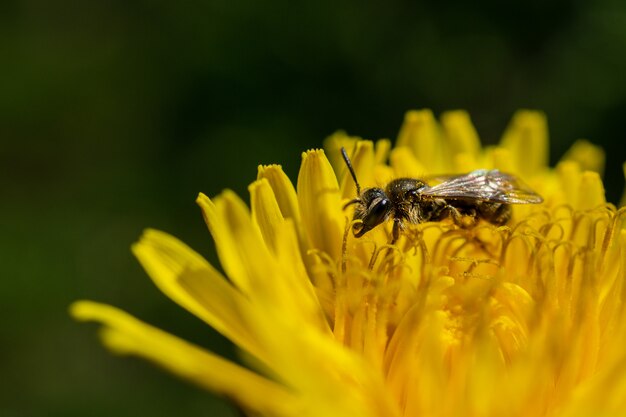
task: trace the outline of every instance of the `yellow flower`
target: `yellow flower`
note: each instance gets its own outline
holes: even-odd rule
[[[499,146],[483,149],[466,112],[446,112],[438,124],[430,111],[408,112],[393,150],[388,140],[364,141],[338,133],[327,139],[327,151],[335,170],[322,150],[304,152],[296,189],[278,165],[259,167],[257,180],[249,186],[251,210],[232,192],[226,191],[212,200],[201,193],[197,200],[215,242],[225,277],[185,244],[162,232],[147,230],[132,250],[157,286],[170,298],[229,338],[241,349],[245,368],[146,324],[113,307],[89,301],[79,301],[70,308],[75,319],[101,321],[103,343],[117,353],[139,355],[210,390],[231,398],[252,415],[275,416],[625,416],[626,408],[626,232],[622,227],[623,210],[606,203],[599,173],[603,164],[603,152],[587,142],[578,142],[554,170],[548,167],[547,123],[541,113],[526,111],[516,113]],[[512,221],[503,228],[481,223],[473,228],[459,229],[449,221],[412,225],[394,246],[390,245],[391,224],[381,225],[359,239],[350,233],[351,213],[341,207],[356,195],[355,186],[338,151],[341,146],[350,149],[356,174],[363,186],[381,186],[394,177],[466,172],[480,168],[496,168],[519,176],[545,198],[542,205],[514,205]]]

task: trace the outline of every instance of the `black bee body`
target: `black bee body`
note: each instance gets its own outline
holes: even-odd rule
[[[544,200],[514,176],[495,170],[477,170],[466,174],[440,177],[441,182],[433,187],[418,178],[402,178],[393,180],[387,184],[385,188],[369,188],[362,191],[346,152],[342,147],[343,157],[357,188],[357,198],[348,202],[345,206],[355,205],[353,220],[361,220],[353,224],[354,237],[361,237],[370,230],[389,219],[393,219],[392,244],[396,241],[407,223],[414,224],[443,220],[449,217],[460,227],[471,227],[481,219],[497,226],[505,225],[511,218],[511,204],[538,204]]]
[[[433,199],[423,198],[420,191],[426,188],[427,184],[421,180],[409,178],[401,178],[389,182],[385,189],[385,192],[392,203],[394,217],[407,222],[415,224],[431,221],[439,221],[447,216],[447,205],[445,201],[437,198]]]
[[[380,188],[371,188],[364,190],[355,209],[354,218],[362,220],[362,224],[355,224],[355,236],[360,237],[377,225],[393,217],[394,222],[394,242],[398,237],[399,232],[403,231],[406,223],[413,224],[443,220],[449,217],[458,225],[463,227],[474,225],[480,218],[497,226],[505,224],[510,219],[511,209],[508,204],[458,198],[447,198],[433,197],[422,193],[430,187],[423,180],[409,178],[401,178],[389,182],[384,190]],[[463,222],[464,218],[468,219],[469,223]]]

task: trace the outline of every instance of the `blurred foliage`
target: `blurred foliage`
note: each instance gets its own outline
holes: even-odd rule
[[[624,121],[626,106],[626,3],[617,0],[579,1],[448,2],[388,1],[255,2],[242,0],[166,2],[4,0],[0,5],[0,48],[4,60],[0,70],[0,252],[4,266],[0,291],[0,416],[135,416],[139,415],[236,416],[235,408],[136,359],[110,357],[96,342],[93,328],[71,322],[66,313],[67,304],[78,298],[90,298],[119,306],[147,321],[227,356],[236,357],[230,344],[173,304],[155,289],[130,254],[129,246],[146,226],[156,227],[177,235],[215,262],[211,241],[193,201],[198,191],[213,195],[228,186],[244,196],[259,163],[281,163],[295,179],[302,149],[320,146],[323,138],[337,129],[370,138],[395,137],[405,110],[428,107],[437,113],[449,109],[468,109],[485,143],[495,143],[516,108],[534,108],[546,111],[550,126],[552,163],[578,138],[585,138],[607,149],[606,183],[609,198],[616,203],[623,187]]]

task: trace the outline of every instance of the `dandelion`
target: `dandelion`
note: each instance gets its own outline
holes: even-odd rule
[[[139,355],[190,381],[234,400],[251,416],[436,416],[626,416],[626,231],[622,228],[623,210],[606,203],[599,173],[603,166],[603,152],[587,142],[578,142],[553,170],[548,167],[547,127],[543,114],[524,110],[515,115],[498,146],[483,149],[466,112],[446,112],[438,124],[430,111],[408,112],[394,148],[388,140],[368,141],[337,133],[326,142],[330,163],[322,149],[304,152],[296,188],[277,165],[259,167],[257,180],[250,185],[250,208],[230,190],[212,199],[200,194],[197,200],[216,245],[224,275],[182,242],[163,232],[148,229],[132,249],[150,277],[166,295],[238,345],[246,368],[142,322],[112,306],[81,300],[70,308],[75,319],[102,322],[102,340],[114,353]],[[392,178],[468,172],[480,168],[496,168],[520,177],[544,198],[544,204],[514,206],[512,220],[501,228],[483,222],[472,228],[459,228],[449,221],[410,226],[391,246],[391,224],[383,224],[358,239],[350,232],[352,213],[341,207],[356,195],[355,185],[338,152],[342,145],[351,151],[354,168],[362,186],[382,186]]]

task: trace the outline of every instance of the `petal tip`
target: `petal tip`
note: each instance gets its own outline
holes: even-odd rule
[[[252,193],[257,191],[260,187],[269,186],[269,181],[265,178],[262,177],[258,179],[249,184],[248,189],[249,193]]]
[[[315,149],[310,149],[302,153],[302,157],[303,161],[309,158],[314,157],[312,158],[318,157],[321,155],[325,155],[324,151],[325,150],[317,148],[313,148]]]
[[[434,117],[432,111],[429,109],[422,109],[418,110],[410,110],[405,113],[405,122],[410,123],[414,123],[432,119]]]
[[[196,199],[196,203],[200,205],[208,200],[210,200],[209,197],[204,194],[205,193],[200,192],[197,197]]]
[[[91,314],[93,307],[96,303],[86,300],[80,300],[74,302],[69,305],[68,310],[69,315],[74,319],[78,321],[87,321],[91,319],[93,315]]]
[[[257,178],[259,178],[265,175],[269,172],[276,171],[282,171],[282,165],[278,164],[270,164],[264,165],[262,164],[257,166]]]

